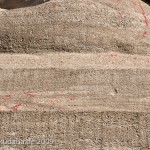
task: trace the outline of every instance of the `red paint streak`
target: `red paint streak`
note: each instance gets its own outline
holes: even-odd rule
[[[142,11],[142,15],[143,15],[146,26],[148,27],[148,21],[146,15],[145,17],[145,13],[142,5],[139,0],[138,1],[139,5]]]
[[[146,25],[147,28],[149,25],[148,20],[145,14],[145,12],[141,3],[140,0],[138,0],[138,4],[139,4],[141,11],[142,9],[142,13],[144,20],[144,21]],[[118,11],[118,14],[120,18],[123,18],[123,14],[122,13]],[[131,1],[133,5],[135,9],[136,7],[136,2],[135,4],[134,0],[131,0]],[[112,0],[115,2],[119,4],[122,0]],[[147,37],[145,36],[149,33],[145,32],[144,31],[142,38],[145,37]],[[139,38],[138,37],[138,39],[139,39]],[[98,55],[98,57],[99,57],[99,56]]]
[[[27,93],[25,94],[29,97],[33,97],[37,95],[31,93]]]
[[[18,104],[12,107],[13,110],[17,110],[21,105],[22,104]]]
[[[146,37],[146,35],[147,37],[149,33],[146,31],[144,31],[142,35],[142,33],[138,33],[140,34],[136,37],[136,39],[140,39],[140,40]]]
[[[145,37],[148,33],[146,31],[143,33],[143,37]]]
[[[136,7],[136,3],[132,0],[131,1],[134,6],[135,7]]]

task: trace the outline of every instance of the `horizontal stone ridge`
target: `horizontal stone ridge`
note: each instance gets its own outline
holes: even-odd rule
[[[81,53],[48,53],[35,55],[23,54],[0,54],[0,69],[38,69],[42,68],[49,69],[47,68],[64,69],[74,69],[72,70],[81,69],[131,69],[149,69],[150,67],[150,56],[132,55],[111,52],[109,53],[87,53],[89,54]]]
[[[139,56],[137,55],[133,56],[114,53],[100,54],[64,54],[58,53],[60,54],[30,55],[23,55],[19,54],[15,55],[11,55],[7,54],[1,55],[0,64],[0,82],[1,104],[1,110],[5,110],[7,111],[12,110],[13,106],[21,103],[17,109],[20,110],[29,110],[50,111],[65,110],[63,111],[78,110],[95,110],[99,111],[106,110],[113,110],[148,112],[150,111],[150,104],[149,100],[150,94],[150,73],[149,64],[145,67],[144,64],[149,62],[149,57]],[[5,100],[8,104],[8,107],[3,103]],[[116,60],[121,60],[124,65],[120,65],[121,62]],[[139,64],[141,60],[143,64]],[[10,64],[6,62],[12,62]],[[113,62],[116,65],[112,65]]]
[[[54,111],[60,109],[60,110],[64,109],[66,111],[71,109],[75,110],[95,110],[99,111],[106,110],[138,111],[142,111],[150,112],[150,100],[149,102],[150,94],[150,70],[144,70],[140,69],[136,70],[129,69],[125,70],[115,69],[105,70],[72,70],[50,69],[20,69],[18,70],[1,70],[0,73],[1,78],[0,79],[1,109],[7,110],[3,103],[3,100],[6,100],[9,106],[12,106],[19,103],[24,104],[18,110],[32,110],[32,105],[34,110],[44,111],[42,110]]]

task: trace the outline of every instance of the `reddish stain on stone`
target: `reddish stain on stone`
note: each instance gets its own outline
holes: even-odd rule
[[[110,57],[116,57],[118,55],[116,54],[110,54]]]
[[[12,107],[13,110],[17,110],[21,105],[22,104],[18,104]]]
[[[143,38],[144,37],[149,33],[145,31],[143,34]]]
[[[62,86],[63,87],[59,87],[61,88],[60,91],[60,92],[64,92],[64,87]]]
[[[4,106],[8,107],[8,103],[5,101],[3,101]]]
[[[31,97],[35,97],[36,95],[32,93],[26,93],[26,96]]]
[[[11,95],[9,94],[4,96],[7,98],[11,98]]]
[[[0,112],[3,112],[3,110],[0,110]]]
[[[132,0],[131,1],[134,6],[135,7],[136,7],[136,3]]]
[[[76,101],[76,97],[70,97],[70,100],[74,101],[75,99]]]
[[[142,15],[143,15],[146,26],[148,27],[148,21],[146,16],[142,5],[140,1],[138,0],[139,5],[141,10],[142,10]]]

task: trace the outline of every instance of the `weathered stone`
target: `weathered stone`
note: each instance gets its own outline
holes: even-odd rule
[[[0,52],[26,53],[51,52],[58,52],[62,51],[71,52],[106,52],[113,51],[122,53],[133,54],[149,55],[150,39],[148,24],[146,21],[150,19],[150,11],[149,6],[140,1],[140,5],[144,7],[145,16],[143,16],[142,8],[140,6],[138,2],[135,8],[130,0],[123,1],[117,4],[114,0],[93,0],[89,1],[85,0],[62,0],[64,1],[57,0],[53,0],[34,7],[25,8],[8,11],[5,11],[0,14]]]
[[[140,1],[132,1],[128,0],[118,2],[114,0],[50,0],[49,2],[38,5],[40,3],[34,3],[12,0],[10,3],[0,4],[4,8],[14,9],[12,10],[0,9],[0,110],[0,150],[84,150],[150,150],[150,144],[150,58],[149,54],[150,40],[149,31],[150,7]],[[2,144],[2,140],[16,140],[35,140],[34,144],[28,143],[14,145],[10,144]],[[45,144],[38,144],[42,139],[51,141]],[[24,53],[22,54],[13,54],[15,53]],[[42,2],[38,0],[36,2]]]

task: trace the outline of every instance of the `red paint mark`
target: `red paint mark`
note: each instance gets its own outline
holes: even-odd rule
[[[145,17],[145,13],[142,5],[139,0],[138,1],[139,5],[142,11],[142,15],[143,15],[146,26],[148,27],[148,21],[146,15]]]
[[[147,28],[149,25],[148,20],[145,14],[145,12],[141,3],[140,0],[138,0],[138,4],[142,12],[142,13],[144,20],[145,23]],[[143,37],[147,37],[145,36],[149,34],[146,32],[144,32],[142,37],[139,38],[138,36],[138,39],[142,39]],[[124,14],[118,11],[119,18],[123,18],[124,16],[122,15]],[[135,0],[131,0],[132,5],[133,3],[134,9],[136,9],[136,5],[137,6],[135,2],[133,1]],[[118,4],[123,0],[111,0],[117,3]],[[126,5],[124,4],[124,6],[128,6]]]
[[[110,54],[110,57],[116,57],[118,55],[116,54]]]
[[[144,35],[143,31],[141,34],[141,32],[139,33],[138,34],[135,38],[138,40],[142,40],[144,37],[143,33]]]
[[[36,95],[31,93],[27,93],[25,94],[29,97],[35,97]]]
[[[131,1],[134,6],[134,9],[136,7],[136,3],[132,0]]]
[[[4,106],[8,107],[8,103],[5,101],[3,101]]]
[[[146,30],[143,34],[143,37],[145,37],[148,33]]]
[[[5,95],[6,98],[11,98],[11,97],[10,93],[9,95]]]
[[[63,87],[59,87],[61,88],[60,91],[60,92],[64,92],[64,87],[62,86]]]
[[[141,40],[145,38],[147,35],[148,37],[148,32],[146,31],[143,32],[138,34],[138,37],[137,35],[136,39],[140,39]]]
[[[74,101],[75,99],[76,101],[76,97],[71,97],[70,100]]]
[[[22,104],[18,104],[12,107],[13,110],[17,110],[21,105]]]

